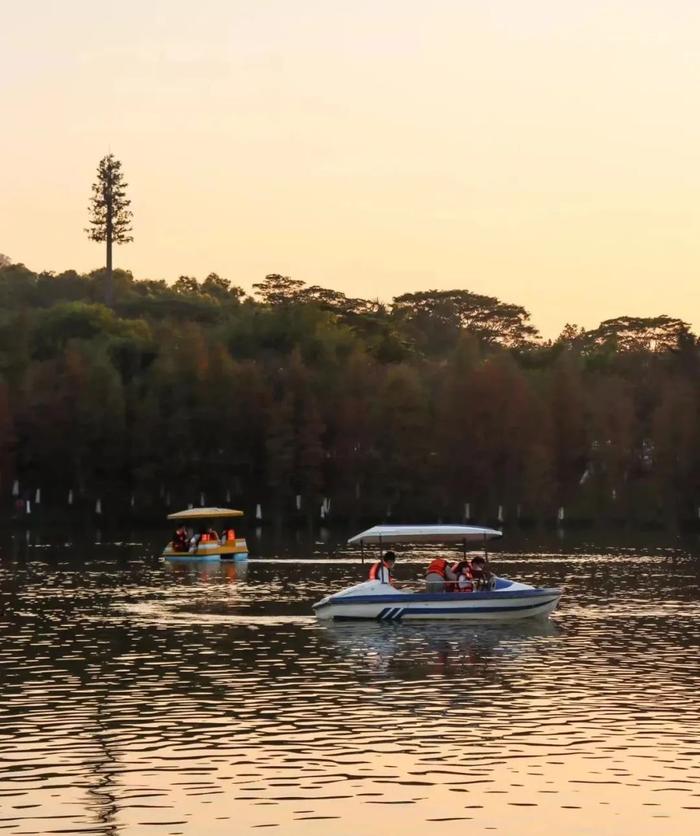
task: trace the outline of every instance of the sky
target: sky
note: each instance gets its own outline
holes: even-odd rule
[[[357,296],[387,300],[406,291],[465,288],[526,306],[543,335],[554,338],[568,321],[589,328],[614,315],[677,315],[700,329],[700,3],[692,0],[588,0],[584,3],[536,0],[126,0],[106,5],[84,0],[0,0],[0,252],[37,270],[93,269],[103,264],[102,248],[84,235],[90,189],[100,157],[111,151],[122,161],[134,212],[134,243],[115,249],[115,264],[145,279],[222,274],[247,290],[268,273],[280,273]]]

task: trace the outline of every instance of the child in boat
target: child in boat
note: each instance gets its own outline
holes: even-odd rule
[[[451,569],[457,580],[453,583],[452,591],[461,592],[469,592],[473,591],[474,587],[468,560],[460,560],[452,565]]]

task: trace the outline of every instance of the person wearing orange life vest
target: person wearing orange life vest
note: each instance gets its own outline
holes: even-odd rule
[[[434,559],[428,567],[426,574],[426,591],[430,593],[443,592],[449,591],[457,578],[447,560],[439,557]]]
[[[474,587],[472,579],[469,561],[462,559],[452,564],[451,569],[457,580],[452,584],[451,591],[460,592],[469,592],[473,591]]]
[[[454,586],[454,591],[459,592],[474,592],[474,583],[469,562],[465,560],[462,560],[455,564],[451,567],[457,576],[457,580]]]
[[[383,556],[381,560],[371,566],[369,574],[369,580],[377,580],[383,583],[394,585],[393,569],[396,559],[394,551],[387,551]]]

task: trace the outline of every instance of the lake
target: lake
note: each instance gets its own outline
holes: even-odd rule
[[[62,536],[47,544],[20,530],[6,536],[0,554],[0,832],[11,834],[225,834],[269,831],[284,834],[446,834],[492,831],[503,834],[692,834],[700,832],[700,565],[697,542],[570,536],[506,540],[493,561],[498,574],[566,589],[560,608],[550,619],[500,627],[465,624],[319,624],[310,606],[323,595],[367,576],[358,555],[335,554],[332,540],[319,544],[299,537],[250,539],[256,557],[245,564],[171,566],[154,557],[163,536],[145,531],[120,544]],[[418,578],[430,555],[400,553],[398,578]]]

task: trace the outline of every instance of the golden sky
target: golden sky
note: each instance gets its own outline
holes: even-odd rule
[[[700,7],[698,0],[429,0],[124,0],[106,5],[86,0],[0,0],[0,251],[36,269],[91,269],[101,264],[102,249],[84,236],[90,187],[99,158],[111,150],[123,161],[135,213],[134,243],[117,249],[115,263],[144,279],[221,273],[247,289],[268,272],[279,272],[356,295],[384,299],[418,289],[463,287],[525,305],[545,336],[555,336],[567,320],[592,328],[608,316],[668,313],[700,326]]]

